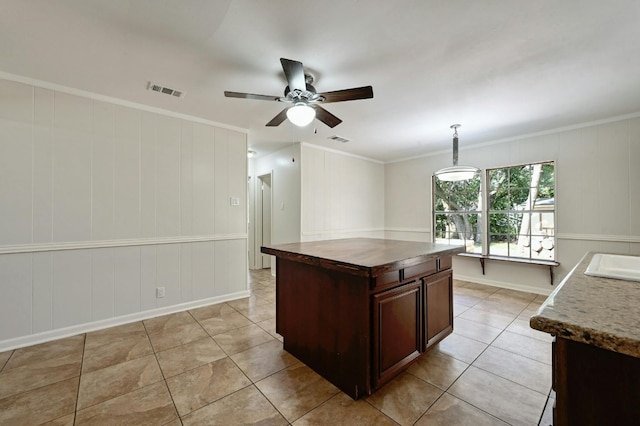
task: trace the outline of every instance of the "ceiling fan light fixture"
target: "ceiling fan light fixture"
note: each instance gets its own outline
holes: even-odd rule
[[[314,109],[305,103],[299,102],[294,105],[287,110],[286,114],[288,119],[295,125],[300,127],[304,127],[308,125],[315,119],[316,113]]]
[[[458,166],[458,139],[457,128],[462,126],[459,124],[454,124],[449,127],[454,129],[453,140],[453,166],[444,168],[437,171],[433,174],[441,181],[460,181],[473,179],[480,171],[478,168],[470,166]]]

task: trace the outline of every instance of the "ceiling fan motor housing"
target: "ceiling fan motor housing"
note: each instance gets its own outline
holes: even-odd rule
[[[314,86],[309,83],[306,83],[306,91],[291,91],[288,85],[286,87],[284,91],[284,101],[296,102],[300,101],[304,102],[315,101],[321,101],[325,99],[322,96],[318,95],[316,90]]]

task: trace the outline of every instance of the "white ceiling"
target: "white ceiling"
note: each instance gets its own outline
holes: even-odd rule
[[[0,0],[0,71],[178,112],[250,130],[249,143],[259,154],[300,140],[384,161],[450,149],[452,123],[461,123],[460,145],[465,146],[640,112],[640,0],[485,0],[481,1],[447,0],[315,0]],[[297,128],[287,121],[275,129],[263,126],[284,107],[281,103],[223,97],[224,90],[281,96],[285,83],[279,57],[300,60],[316,77],[315,87],[321,92],[372,85],[375,99],[328,104],[324,107],[344,121],[332,130],[318,121],[306,128]],[[182,100],[146,90],[148,80],[187,92]],[[345,144],[326,139],[336,134],[352,140]]]

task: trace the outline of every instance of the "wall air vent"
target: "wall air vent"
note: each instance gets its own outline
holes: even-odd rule
[[[169,88],[156,83],[150,82],[148,82],[148,86],[147,89],[153,91],[161,93],[180,98],[184,97],[185,93],[184,91]]]
[[[346,143],[350,141],[351,140],[337,135],[332,135],[334,136],[329,136],[328,139],[335,141],[341,142],[342,143]]]

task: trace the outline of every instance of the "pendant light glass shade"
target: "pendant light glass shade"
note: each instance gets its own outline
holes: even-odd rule
[[[458,139],[457,128],[462,126],[459,124],[455,124],[450,126],[454,130],[453,139],[453,166],[441,169],[435,172],[435,176],[442,181],[456,181],[469,180],[475,177],[480,171],[478,168],[470,166],[458,166]]]
[[[300,102],[289,108],[286,113],[287,117],[293,124],[297,126],[302,127],[309,125],[314,119],[316,114],[315,110],[311,107],[304,103]]]

